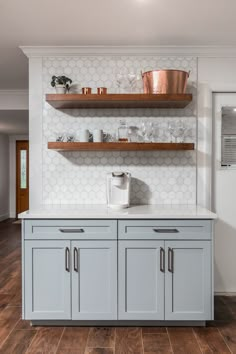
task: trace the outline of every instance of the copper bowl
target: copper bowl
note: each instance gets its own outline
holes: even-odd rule
[[[151,94],[181,94],[185,93],[187,84],[187,80],[189,76],[189,72],[178,70],[155,70],[142,73],[144,93]]]

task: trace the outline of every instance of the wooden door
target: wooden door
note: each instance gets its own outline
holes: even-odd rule
[[[154,241],[150,240],[142,241],[133,240],[129,241],[118,241],[118,252],[119,256],[118,261],[118,288],[119,293],[118,297],[119,301],[118,311],[118,319],[123,320],[164,320],[164,241]]]
[[[25,315],[24,319],[29,320],[60,320],[71,319],[71,277],[70,254],[70,241],[54,240],[32,240],[34,241],[27,240],[25,243],[25,265],[24,263],[25,275],[24,280],[25,296],[24,309]]]
[[[166,259],[165,293],[165,320],[212,320],[212,291],[211,268],[211,241],[165,241]]]
[[[16,141],[16,212],[17,216],[20,213],[29,209],[29,142],[27,141]]]
[[[117,320],[117,241],[113,240],[111,241],[103,240],[99,241],[72,241],[73,258],[72,279],[72,320]]]

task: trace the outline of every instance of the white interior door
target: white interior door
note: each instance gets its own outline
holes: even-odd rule
[[[235,278],[236,260],[235,254],[236,246],[236,168],[232,169],[224,168],[221,167],[221,111],[222,107],[228,106],[236,108],[236,93],[215,93],[213,97],[214,108],[213,119],[213,189],[212,193],[213,199],[213,207],[218,216],[218,219],[215,225],[215,292],[236,292],[236,276]],[[236,111],[235,113],[235,120],[236,118]]]

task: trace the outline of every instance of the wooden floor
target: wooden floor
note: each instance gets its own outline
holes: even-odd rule
[[[20,225],[14,224],[9,220],[0,224],[0,354],[12,353],[17,354],[25,353],[36,354],[77,354],[88,353],[92,354],[133,353],[137,354],[142,353],[148,354],[163,353],[193,354],[198,353],[236,353],[236,297],[230,297],[220,296],[215,298],[215,321],[208,324],[206,328],[166,328],[162,327],[140,328],[118,328],[58,327],[30,327],[30,322],[21,320],[21,252]]]

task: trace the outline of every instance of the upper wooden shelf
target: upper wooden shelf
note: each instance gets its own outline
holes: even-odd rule
[[[194,150],[194,143],[168,143],[156,142],[152,143],[132,142],[101,142],[103,143],[89,142],[48,142],[48,149],[60,151],[115,151],[113,150],[120,151],[137,151],[166,150]]]
[[[183,108],[187,106],[192,100],[192,94],[103,94],[105,95],[90,94],[86,95],[82,94],[71,94],[46,94],[46,101],[52,106],[57,109],[84,108]]]

